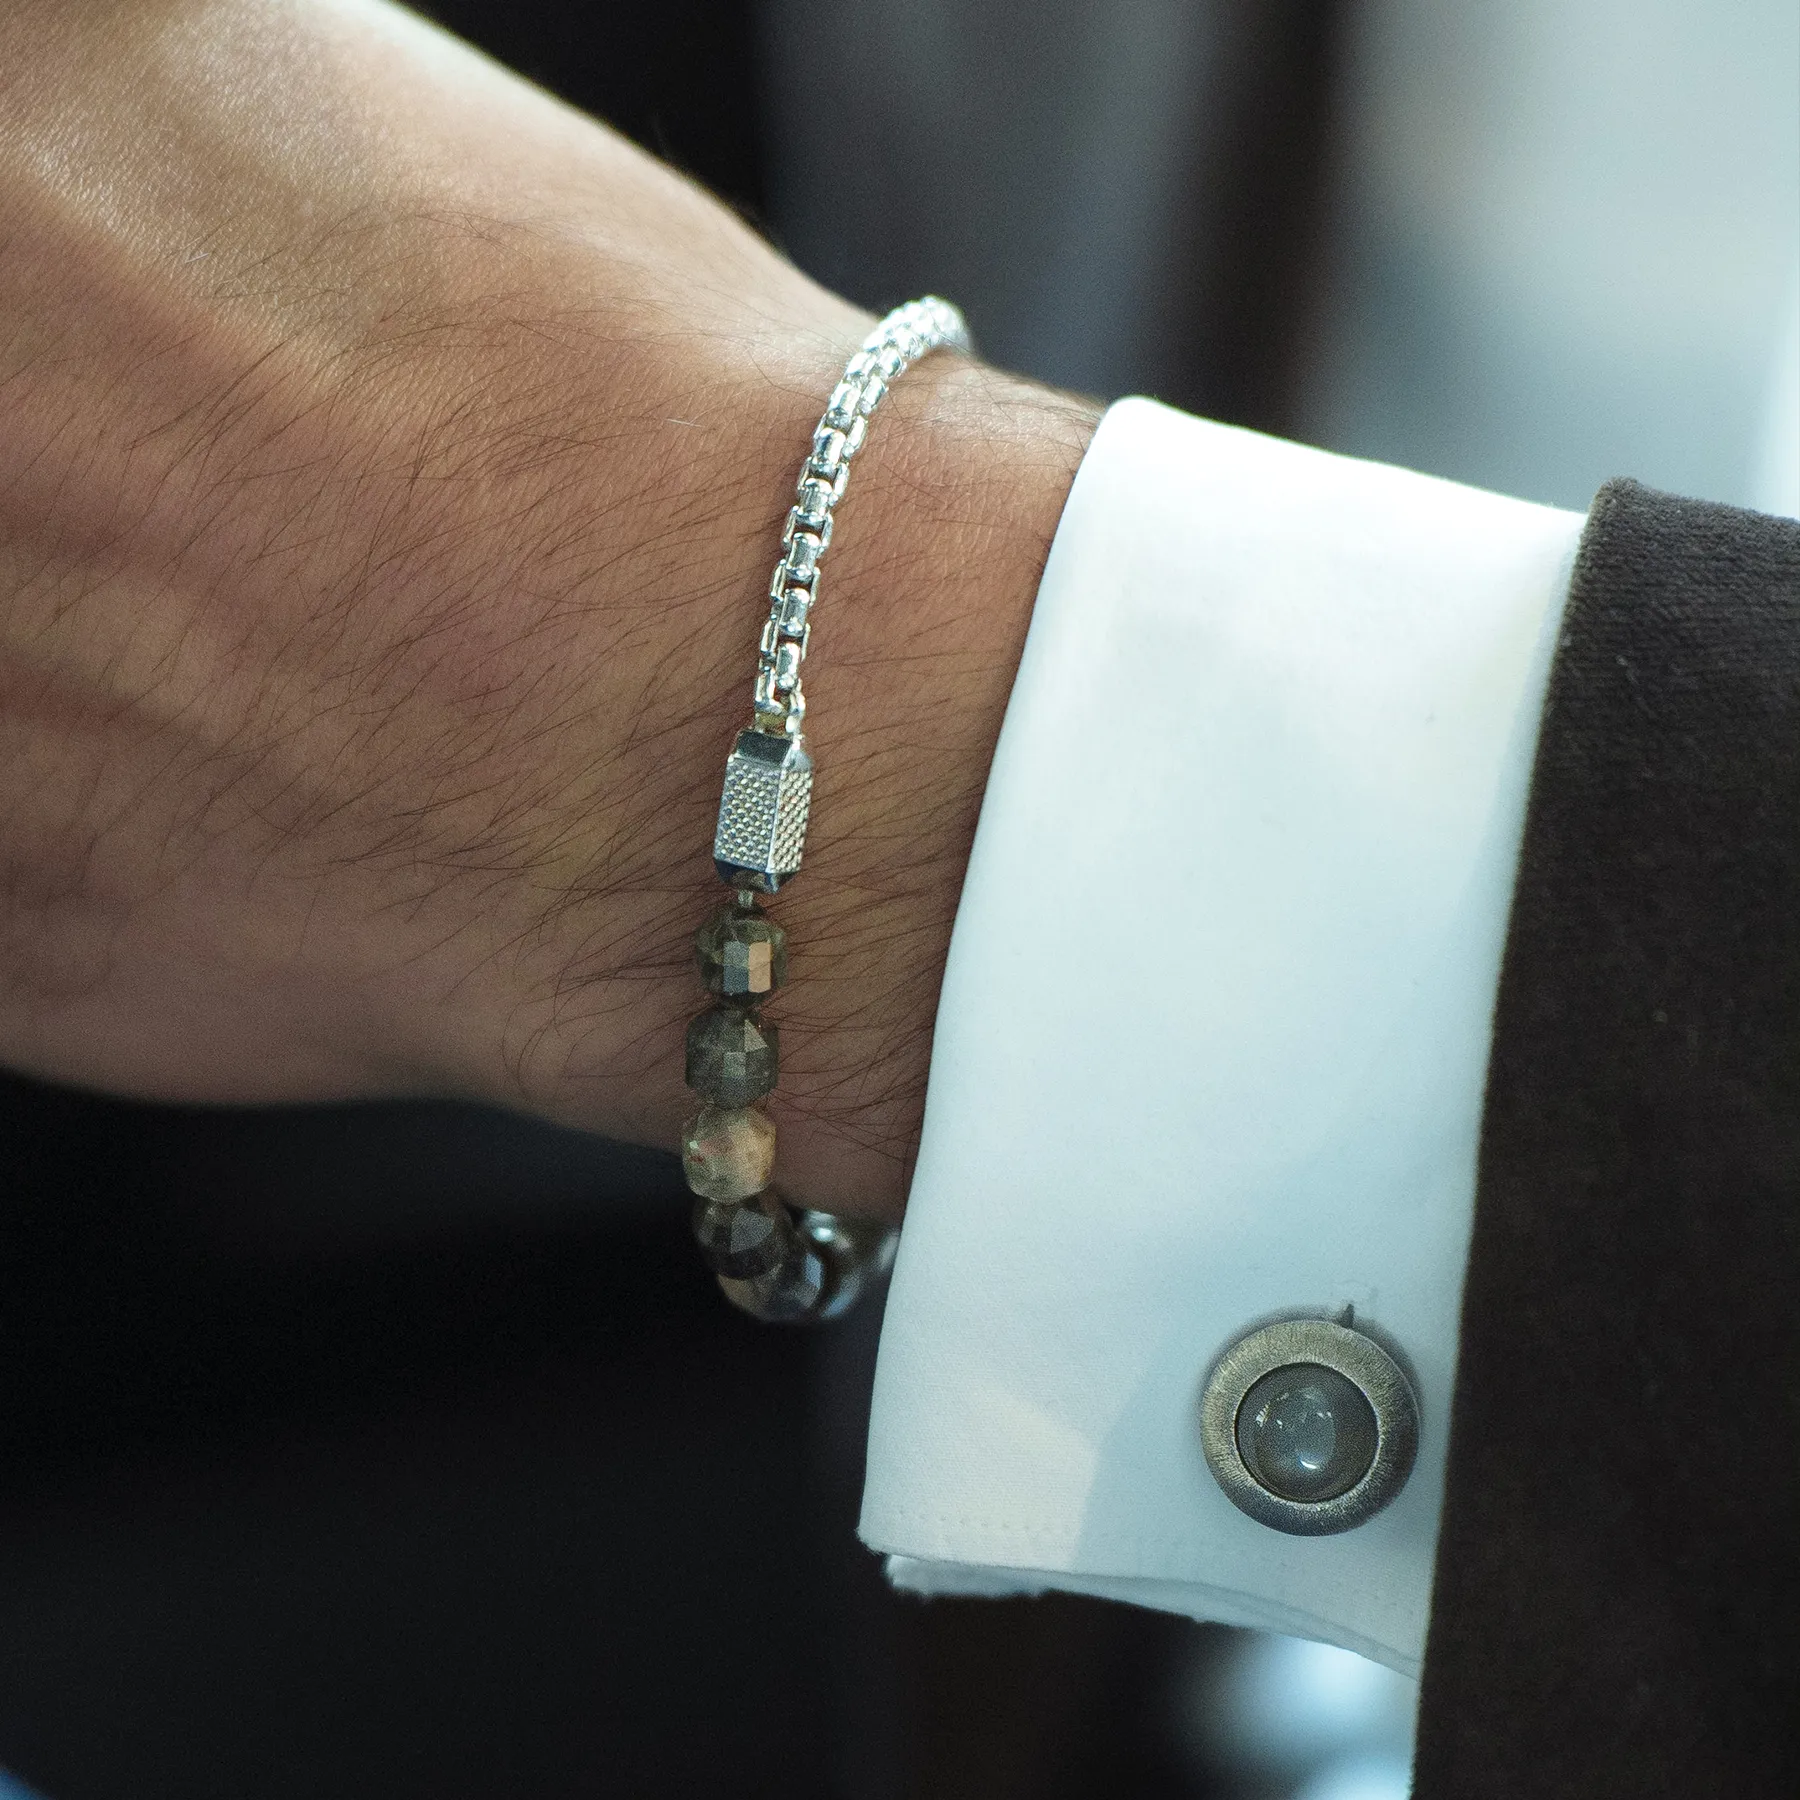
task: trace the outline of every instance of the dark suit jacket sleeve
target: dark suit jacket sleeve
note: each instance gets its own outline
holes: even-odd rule
[[[1444,1515],[1422,1696],[1415,1795],[1420,1799],[1800,1795],[1800,526],[1617,483],[1600,493],[1584,537],[1544,718],[1496,1016]]]

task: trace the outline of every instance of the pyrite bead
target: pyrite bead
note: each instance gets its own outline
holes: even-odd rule
[[[697,1199],[692,1214],[694,1236],[709,1267],[719,1276],[748,1281],[774,1273],[797,1249],[797,1237],[791,1213],[777,1193],[767,1190],[744,1202]]]
[[[688,1187],[696,1194],[713,1201],[748,1201],[768,1187],[773,1175],[776,1146],[775,1127],[765,1114],[755,1108],[706,1106],[690,1119],[683,1134],[682,1159]]]
[[[787,933],[757,909],[728,906],[715,913],[696,933],[695,946],[701,978],[708,991],[728,998],[755,1001],[779,987],[786,978]]]
[[[773,1091],[778,1076],[778,1028],[759,1019],[753,1009],[725,1003],[695,1017],[687,1029],[685,1075],[687,1085],[716,1107],[743,1107]]]

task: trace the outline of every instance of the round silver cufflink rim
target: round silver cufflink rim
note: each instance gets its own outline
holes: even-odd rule
[[[1333,1535],[1362,1524],[1394,1500],[1411,1472],[1418,1446],[1419,1409],[1412,1383],[1392,1356],[1370,1337],[1340,1322],[1310,1318],[1281,1321],[1256,1330],[1232,1343],[1209,1372],[1200,1403],[1201,1438],[1206,1461],[1223,1492],[1242,1511],[1259,1522],[1294,1536]],[[1238,1417],[1243,1402],[1257,1382],[1283,1368],[1311,1364],[1334,1370],[1367,1398],[1376,1421],[1376,1447],[1370,1467],[1350,1489],[1327,1500],[1291,1500],[1266,1488],[1245,1463],[1238,1441]]]

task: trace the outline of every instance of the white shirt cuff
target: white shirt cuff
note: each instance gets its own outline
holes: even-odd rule
[[[945,975],[921,1151],[881,1344],[861,1532],[902,1585],[927,1593],[1078,1591],[1331,1641],[1414,1671],[1425,1637],[1491,1016],[1543,690],[1581,517],[1195,420],[1140,399],[1110,409],[1078,474],[1053,546],[986,794]],[[1418,1378],[1423,1428],[1415,1473],[1391,1508],[1342,1537],[1286,1537],[1238,1512],[1212,1482],[1199,1447],[1197,1403],[1205,1373],[1228,1342],[1271,1315],[1334,1311],[1347,1303],[1401,1346]]]

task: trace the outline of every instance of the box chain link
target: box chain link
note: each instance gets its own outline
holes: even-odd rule
[[[969,339],[962,313],[946,301],[930,296],[905,304],[882,319],[848,363],[816,429],[782,533],[783,552],[769,584],[770,613],[762,633],[753,702],[755,729],[775,735],[799,736],[803,728],[806,707],[800,672],[811,640],[811,615],[819,594],[818,569],[832,538],[834,509],[845,493],[850,463],[864,442],[869,422],[892,382],[921,357],[942,346],[968,351]]]

